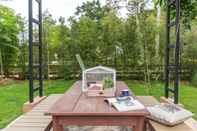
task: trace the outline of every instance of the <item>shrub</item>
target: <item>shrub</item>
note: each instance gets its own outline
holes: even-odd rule
[[[195,71],[194,75],[193,73],[191,84],[196,87],[197,87],[197,71]]]

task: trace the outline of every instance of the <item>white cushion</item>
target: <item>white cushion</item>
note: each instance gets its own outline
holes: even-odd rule
[[[147,108],[151,115],[150,114],[150,118],[154,120],[164,124],[167,125],[171,126],[176,125],[183,122],[188,119],[192,117],[194,115],[191,112],[180,107],[172,104],[162,103],[154,106],[148,107]]]

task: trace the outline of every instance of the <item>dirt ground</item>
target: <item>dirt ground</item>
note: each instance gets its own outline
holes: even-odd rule
[[[68,126],[64,128],[64,131],[130,131],[132,130],[126,127],[116,126]]]
[[[9,84],[17,82],[15,81],[17,80],[7,78],[1,79],[0,77],[0,89],[2,85],[3,86],[4,86]],[[21,81],[16,81],[19,82]]]

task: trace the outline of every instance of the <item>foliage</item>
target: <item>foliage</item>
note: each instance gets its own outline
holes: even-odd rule
[[[149,67],[151,64],[152,66],[154,62],[155,64],[157,60],[156,59],[152,59],[156,56],[155,51],[156,53],[155,46],[156,46],[155,39],[154,39],[156,35],[157,31],[158,30],[155,22],[156,20],[154,16],[150,13],[144,13],[146,14],[142,14],[139,18],[139,25],[140,27],[138,32],[140,35],[139,39],[138,40],[141,44],[141,61],[140,61],[143,66],[144,64],[144,69],[145,78],[144,78],[146,82],[149,82],[150,80],[150,74]]]
[[[188,62],[192,60],[191,59],[196,60],[197,58],[197,44],[195,44],[197,41],[197,26],[196,24],[192,26],[193,28],[189,31],[183,31],[183,29],[181,33],[183,34],[181,38],[183,45],[184,49],[183,47],[183,57],[186,58],[188,58],[183,60],[184,62]],[[188,59],[189,57],[190,59]]]
[[[92,2],[88,1],[83,3],[81,6],[77,7],[74,16],[71,16],[67,23],[63,17],[60,17],[59,20],[55,20],[48,10],[44,11],[43,16],[43,59],[45,67],[44,72],[45,78],[57,71],[59,76],[64,76],[65,79],[69,79],[72,72],[78,72],[79,68],[74,54],[80,54],[83,59],[86,66],[91,67],[100,64],[110,66],[117,69],[121,67],[125,69],[135,69],[138,67],[143,67],[144,76],[144,80],[148,82],[150,79],[150,74],[155,72],[152,67],[159,65],[163,65],[165,42],[166,37],[165,36],[165,9],[161,9],[161,15],[158,26],[158,21],[156,18],[156,10],[147,10],[142,0],[132,0],[127,3],[128,17],[123,18],[118,14],[119,6],[119,2],[116,3],[117,0],[107,0],[107,4],[103,5],[97,0],[93,0]],[[0,45],[5,42],[8,47],[2,45],[1,51],[3,63],[0,56],[0,61],[7,72],[13,66],[19,66],[21,71],[21,78],[25,78],[25,72],[27,72],[28,57],[28,46],[26,36],[22,41],[16,37],[20,31],[27,35],[27,25],[24,24],[25,20],[15,15],[12,10],[5,8],[11,12],[10,15],[4,15],[6,20],[2,23],[6,24],[11,23],[10,26],[1,26],[2,22],[0,23],[0,29],[2,28],[5,30],[2,34],[7,34],[4,32],[8,30],[9,34],[16,36],[11,39],[5,35],[0,35]],[[181,24],[181,29],[182,57],[181,64],[196,64],[197,58],[196,53],[196,33],[197,23],[193,20],[191,23],[191,30],[185,30],[183,24]],[[60,67],[55,70],[50,70],[51,64]],[[34,58],[38,55],[38,51],[34,51]],[[156,43],[156,37],[159,36],[159,42]],[[156,75],[154,79],[158,79]],[[9,64],[11,66],[4,66]]]
[[[16,63],[16,59],[15,59],[18,54],[18,34],[20,29],[18,24],[21,18],[20,16],[15,15],[13,10],[7,7],[0,5],[0,41],[0,51],[1,56],[0,56],[2,60],[2,64],[4,71],[5,75],[8,75],[8,70],[11,65]]]
[[[87,2],[82,4],[82,6],[78,6],[77,9],[78,10],[74,13],[78,16],[84,16],[88,17],[93,20],[99,21],[104,15],[105,11],[105,8],[103,8],[102,9],[101,4],[99,0],[94,0],[91,2],[87,1]]]
[[[25,18],[21,18],[18,20],[19,32],[19,37],[18,35],[19,42],[18,40],[19,45],[18,60],[17,64],[18,64],[20,68],[21,66],[21,70],[19,74],[19,78],[23,80],[27,78],[27,69],[28,53],[28,41],[25,35],[27,34],[27,31],[25,21],[26,23]]]
[[[185,26],[186,27],[190,29],[191,29],[191,24],[192,20],[196,20],[197,14],[197,1],[195,0],[180,0],[180,5],[181,15],[180,13],[183,22]],[[154,0],[156,4],[159,4],[163,6],[164,8],[166,5],[167,0]]]
[[[196,70],[193,74],[191,84],[196,87],[197,87],[197,72]]]
[[[107,78],[104,78],[103,82],[101,83],[103,83],[103,87],[104,89],[111,88],[114,86],[113,81],[113,79],[109,77],[105,77]]]

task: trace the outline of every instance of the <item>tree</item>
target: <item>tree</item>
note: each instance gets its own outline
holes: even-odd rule
[[[67,52],[68,45],[70,41],[70,31],[68,27],[67,27],[65,23],[65,19],[64,17],[60,17],[59,19],[59,23],[61,24],[57,25],[57,29],[59,33],[57,34],[57,38],[59,42],[57,46],[57,52],[56,52],[58,56],[59,60],[61,64],[66,64],[66,59],[68,58],[69,54],[68,50]]]
[[[156,60],[154,60],[155,52],[156,54],[155,47],[155,37],[157,32],[157,28],[154,15],[149,12],[144,12],[140,17],[141,21],[140,23],[141,31],[140,31],[142,36],[141,40],[142,44],[142,50],[143,54],[142,56],[143,60],[142,64],[143,63],[145,71],[145,80],[146,82],[150,82],[150,65],[153,65]]]
[[[0,51],[1,56],[0,56],[2,61],[1,64],[3,67],[0,68],[5,70],[4,71],[4,72],[7,77],[8,75],[8,71],[11,66],[16,63],[18,52],[18,34],[20,29],[19,28],[17,19],[17,15],[15,15],[13,10],[7,7],[0,5],[0,35]]]
[[[81,18],[81,16],[85,16],[93,20],[99,21],[104,15],[105,11],[105,8],[102,7],[100,1],[98,0],[94,0],[91,2],[87,1],[87,2],[82,4],[82,6],[77,7],[77,11],[75,13],[76,16],[80,16]]]
[[[181,16],[182,21],[187,28],[191,29],[191,24],[192,20],[196,20],[197,14],[197,1],[195,0],[180,0],[180,4]],[[160,4],[164,9],[166,6],[166,4],[167,0],[154,0],[156,4]],[[173,11],[172,13],[174,13]]]
[[[25,25],[26,21],[24,17],[23,19],[21,16],[18,16],[18,20],[19,32],[19,54],[18,61],[17,63],[20,69],[21,69],[19,74],[19,78],[21,79],[25,79],[26,77],[27,70],[28,56],[28,45],[27,32],[26,23]]]
[[[44,48],[43,52],[44,62],[46,66],[47,64],[47,68],[44,69],[44,76],[47,78],[49,78],[50,71],[50,67],[49,67],[51,59],[55,57],[52,54],[51,50],[53,50],[53,45],[55,45],[55,43],[51,42],[57,37],[53,37],[55,36],[51,34],[54,34],[54,30],[53,30],[56,23],[56,22],[52,17],[52,16],[47,9],[45,12],[44,10],[43,17],[43,50]]]
[[[104,57],[100,59],[106,58],[105,59],[106,63],[111,63],[113,62],[115,67],[117,67],[118,62],[117,60],[117,56],[116,47],[119,46],[121,48],[123,48],[123,44],[124,44],[122,40],[122,35],[124,31],[124,27],[122,22],[121,19],[116,16],[115,12],[110,11],[106,16],[102,18],[101,23],[102,33],[101,37],[102,39],[100,49],[101,47],[101,54],[103,54],[98,56],[102,56]]]

